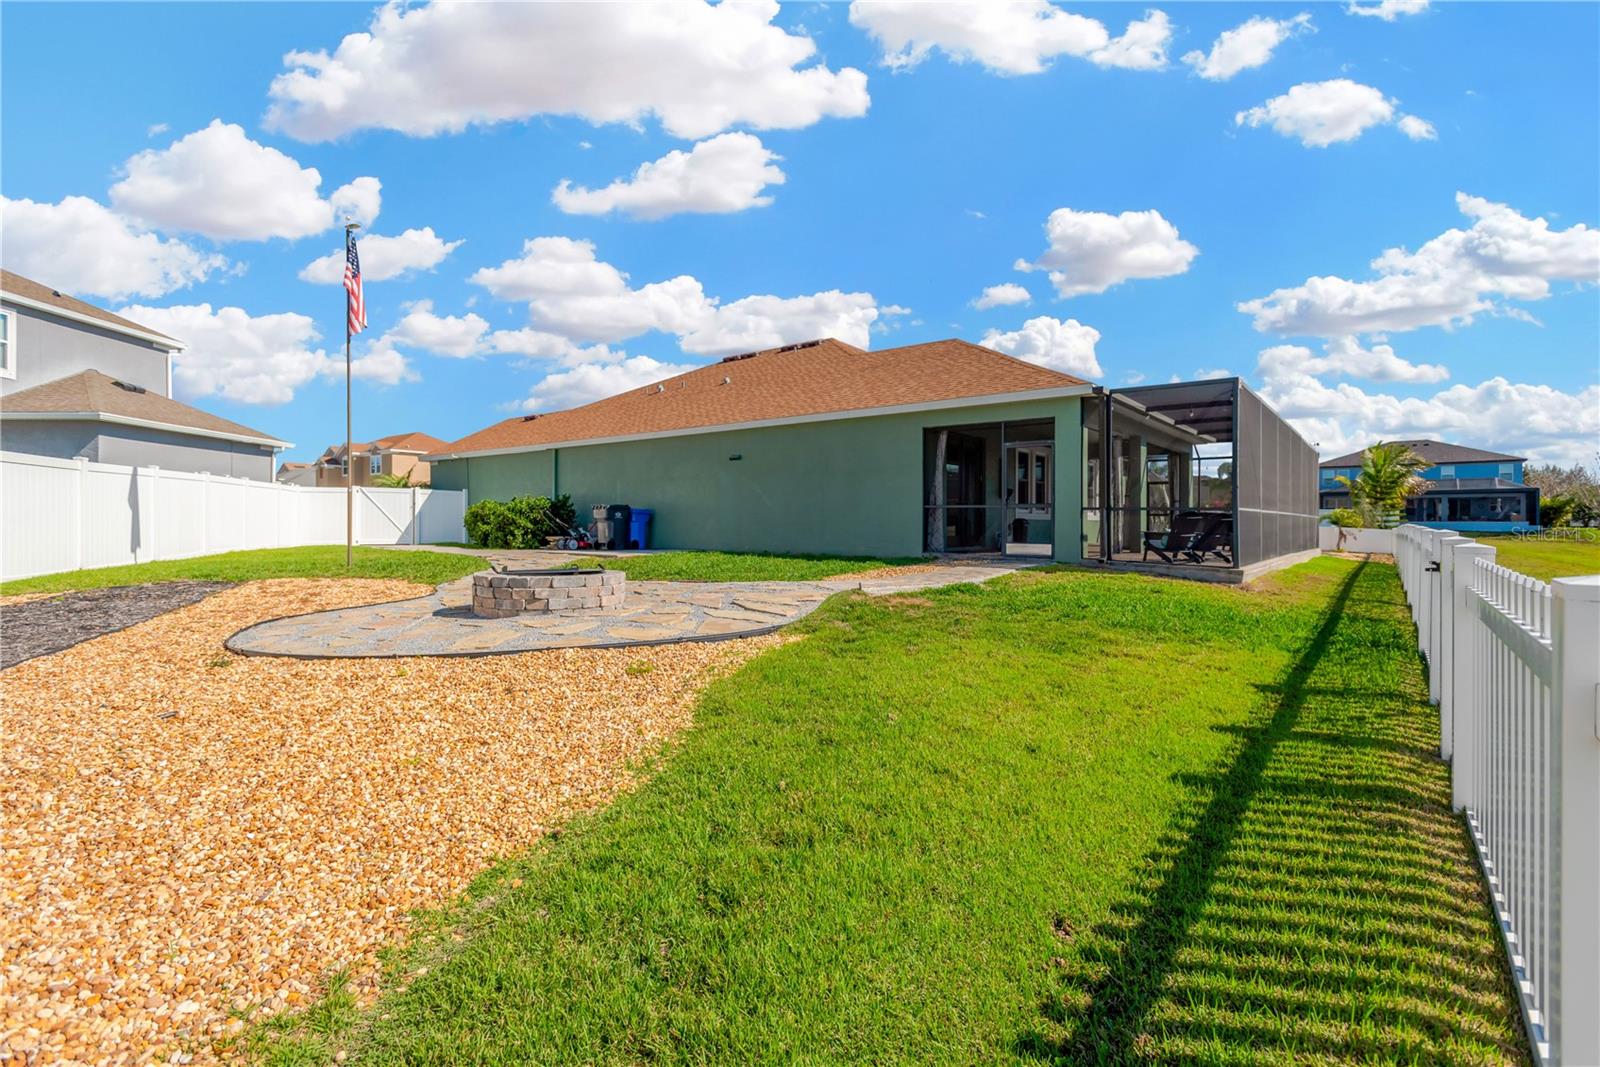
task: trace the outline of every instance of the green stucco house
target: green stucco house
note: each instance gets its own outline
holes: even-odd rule
[[[1146,409],[1126,390],[1113,390],[964,341],[946,340],[870,352],[831,338],[726,358],[682,375],[569,410],[513,417],[465,437],[430,456],[434,487],[468,490],[470,501],[567,493],[583,518],[596,505],[622,503],[654,511],[651,547],[886,556],[988,551],[1064,561],[1140,562],[1146,532],[1164,530],[1178,512],[1208,504],[1218,523],[1237,520],[1231,480],[1247,463],[1218,441],[1171,414]],[[1237,405],[1243,385],[1229,380],[1197,384]],[[1195,562],[1223,571],[1240,571],[1237,550]],[[1315,498],[1307,492],[1304,549],[1315,548]],[[1309,470],[1316,455],[1296,437]]]

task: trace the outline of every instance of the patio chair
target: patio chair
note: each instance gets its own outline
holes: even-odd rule
[[[1183,556],[1195,543],[1200,536],[1205,523],[1205,516],[1198,511],[1186,510],[1174,515],[1167,531],[1143,531],[1144,562],[1148,561],[1149,553],[1154,552],[1164,563],[1175,564],[1183,562]]]
[[[1182,553],[1195,564],[1204,564],[1208,556],[1214,556],[1231,567],[1233,563],[1232,550],[1232,516],[1219,515],[1211,517],[1197,537]]]

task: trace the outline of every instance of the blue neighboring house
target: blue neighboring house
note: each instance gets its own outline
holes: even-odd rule
[[[1407,440],[1387,443],[1404,445],[1431,464],[1421,475],[1429,484],[1427,492],[1407,501],[1406,520],[1423,525],[1472,532],[1509,532],[1538,526],[1540,489],[1524,484],[1524,458],[1445,442],[1425,440]],[[1353,479],[1359,474],[1363,453],[1359,451],[1322,462],[1319,471],[1319,506],[1324,510],[1349,506],[1349,492],[1337,480],[1341,475]]]

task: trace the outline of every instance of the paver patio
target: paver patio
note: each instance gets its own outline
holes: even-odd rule
[[[505,619],[483,619],[471,613],[471,576],[442,584],[431,595],[406,601],[340,609],[267,621],[244,629],[228,639],[226,647],[241,654],[326,658],[489,655],[571,647],[618,647],[746,637],[766,633],[804,617],[837,591],[860,590],[872,595],[901,594],[966,582],[980,582],[1038,564],[1039,559],[993,559],[971,562],[949,561],[813,582],[720,582],[630,581],[624,604],[616,609],[548,612]],[[527,564],[529,553],[494,553],[488,558],[498,564]],[[555,566],[577,557],[541,552],[535,559]]]

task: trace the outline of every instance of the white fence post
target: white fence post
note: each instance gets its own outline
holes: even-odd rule
[[[1468,539],[1450,533],[1439,540],[1437,556],[1440,569],[1437,582],[1438,594],[1438,670],[1429,673],[1437,675],[1437,686],[1430,675],[1430,691],[1437,690],[1440,716],[1441,757],[1448,760],[1453,749],[1453,729],[1454,709],[1453,690],[1456,650],[1454,640],[1454,632],[1457,615],[1457,592],[1455,588],[1455,546],[1468,543]]]
[[[88,460],[81,456],[76,458],[74,502],[74,520],[72,526],[73,570],[82,569],[84,562],[84,543],[83,526],[87,509],[88,477]]]
[[[1443,557],[1445,540],[1455,536],[1453,531],[1441,530],[1429,530],[1426,536],[1429,550],[1425,571],[1424,593],[1427,604],[1429,662],[1429,700],[1437,705],[1442,703],[1442,678],[1448,667],[1448,654],[1443,643],[1444,631],[1443,617],[1449,602],[1449,594],[1445,584]]]
[[[1451,697],[1449,713],[1451,737],[1441,739],[1441,755],[1451,760],[1452,804],[1457,811],[1473,805],[1477,787],[1475,776],[1480,756],[1478,741],[1483,702],[1475,680],[1482,652],[1478,647],[1477,610],[1471,592],[1478,558],[1495,561],[1496,548],[1464,539],[1452,547],[1452,589],[1453,639]]]
[[[410,527],[410,544],[415,545],[419,543],[419,528],[421,520],[419,502],[419,489],[413,485],[410,490],[410,512],[411,516]]]
[[[1551,1044],[1561,1065],[1600,1064],[1600,853],[1600,691],[1600,574],[1585,577],[1559,578],[1552,583],[1554,678],[1551,686],[1560,750],[1555,796],[1560,819],[1555,861],[1556,972],[1559,976],[1553,991]]]

